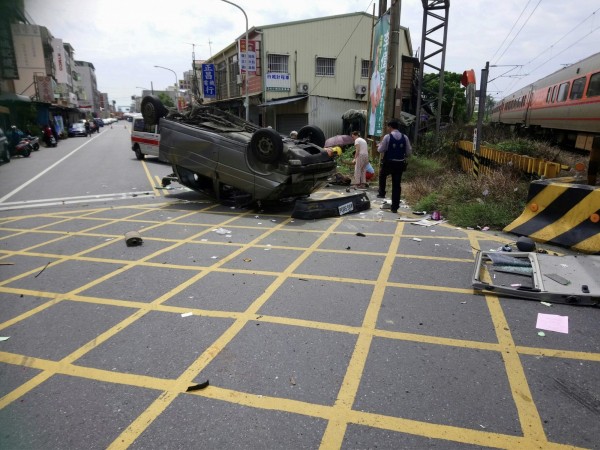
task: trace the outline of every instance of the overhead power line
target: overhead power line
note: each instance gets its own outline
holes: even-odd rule
[[[523,14],[527,8],[531,0],[528,0],[527,4],[525,6],[521,12],[519,16],[513,24],[510,30],[494,54],[490,59],[492,61],[498,52],[502,47],[508,38],[511,34],[517,24],[520,20]]]
[[[529,20],[535,12],[542,1],[543,0],[539,0],[537,4],[533,10],[527,18],[521,27],[515,35],[509,44],[505,49],[503,53],[499,56],[497,62],[496,60],[497,63],[511,46],[516,38],[517,37],[528,22]]]

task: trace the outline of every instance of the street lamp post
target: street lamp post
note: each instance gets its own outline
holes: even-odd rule
[[[151,88],[143,87],[136,86],[137,89],[143,89],[141,90],[151,91],[152,95],[154,95],[153,89],[153,85],[151,81]]]
[[[175,76],[175,82],[177,110],[179,111],[179,93],[178,80],[177,75],[175,71],[169,68],[161,66],[155,65],[154,66],[155,68],[159,68],[167,70],[173,72],[173,73]]]
[[[222,1],[238,8],[244,14],[246,26],[245,41],[246,39],[246,65],[245,80],[244,84],[245,88],[245,105],[246,121],[249,121],[249,101],[248,80],[249,71],[248,68],[248,51],[249,47],[248,32],[248,20],[247,16],[245,12],[241,7],[234,3],[230,1],[226,0],[222,0]]]

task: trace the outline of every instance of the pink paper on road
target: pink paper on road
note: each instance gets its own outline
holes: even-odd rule
[[[549,331],[553,331],[561,333],[568,333],[568,316],[553,315],[549,314],[538,313],[537,319],[536,328]]]

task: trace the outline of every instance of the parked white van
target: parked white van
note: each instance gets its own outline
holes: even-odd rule
[[[146,125],[141,113],[133,116],[131,131],[131,148],[135,153],[137,160],[143,160],[146,155],[151,156],[159,157],[159,148],[160,138],[159,125]]]

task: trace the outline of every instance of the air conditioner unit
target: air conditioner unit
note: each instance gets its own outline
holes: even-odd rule
[[[365,85],[356,85],[355,87],[355,91],[356,95],[365,95],[367,92],[367,86]]]
[[[309,87],[308,83],[298,83],[297,86],[297,92],[300,94],[308,94],[309,90]]]

